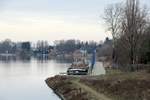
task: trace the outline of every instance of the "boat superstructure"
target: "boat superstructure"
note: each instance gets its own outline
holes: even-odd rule
[[[87,62],[81,61],[77,61],[79,62],[73,62],[69,68],[68,67],[67,74],[70,75],[87,75],[88,73],[89,68],[89,64]]]

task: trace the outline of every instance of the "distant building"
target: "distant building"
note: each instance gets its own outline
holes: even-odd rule
[[[30,42],[22,42],[21,45],[21,49],[23,50],[30,51],[31,50],[31,46]]]

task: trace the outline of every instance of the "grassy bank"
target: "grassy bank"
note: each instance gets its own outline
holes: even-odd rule
[[[83,77],[77,76],[57,76],[50,78],[47,79],[46,82],[48,85],[50,87],[58,94],[63,98],[67,100],[150,100],[150,74],[145,72],[145,71],[129,73],[121,73],[117,71],[111,71],[112,73],[100,76],[81,76]]]

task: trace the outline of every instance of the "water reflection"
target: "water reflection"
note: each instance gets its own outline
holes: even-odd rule
[[[19,60],[24,62],[28,62],[32,59],[31,58],[30,56],[4,56],[0,55],[0,61],[5,62],[9,62],[7,63],[12,62],[19,61]]]
[[[70,63],[74,60],[73,59],[63,58],[51,58],[47,55],[40,55],[32,57],[30,56],[9,56],[3,55],[5,56],[1,55],[0,56],[0,61],[8,63],[11,62],[21,61],[24,62],[29,62],[32,60],[30,59],[35,59],[39,62],[44,63],[46,63],[50,60],[54,60],[58,63]]]
[[[16,61],[16,57],[14,56],[1,56],[0,54],[0,61],[6,61],[7,62],[12,61]]]
[[[8,57],[0,56],[0,100],[60,100],[46,85],[44,80],[48,77],[53,76],[60,73],[61,72],[66,72],[70,64],[71,60],[64,60],[66,59],[58,60],[53,60],[46,57],[32,58],[33,57],[27,58],[29,57],[25,58],[11,57],[10,56]],[[104,73],[104,71],[102,65],[102,64],[97,63],[95,69],[96,67],[95,72],[99,74]]]
[[[60,100],[46,85],[44,80],[48,77],[53,76],[57,74],[62,71],[65,71],[67,68],[66,64],[58,63],[52,60],[42,60],[43,61],[41,64],[41,60],[36,59],[32,58],[28,59],[19,60],[13,57],[8,59],[8,57],[2,57],[4,58],[0,63],[0,81],[1,79],[0,86],[0,100]],[[44,63],[45,62],[47,63]]]
[[[44,61],[45,60],[49,60],[50,59],[48,55],[38,55],[34,57],[38,59],[36,60]]]

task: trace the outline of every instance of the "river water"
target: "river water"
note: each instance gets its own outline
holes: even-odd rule
[[[66,72],[67,68],[69,67],[70,63],[65,62],[61,62],[54,60],[43,60],[31,59],[29,60],[18,60],[8,61],[6,60],[0,61],[0,100],[60,100],[58,96],[54,94],[52,90],[46,85],[45,80],[47,78],[51,76],[53,76],[60,73],[61,72]],[[102,63],[98,62],[97,62],[96,66],[93,71],[96,75],[103,74],[106,72],[102,66]]]

